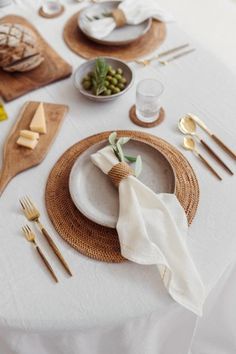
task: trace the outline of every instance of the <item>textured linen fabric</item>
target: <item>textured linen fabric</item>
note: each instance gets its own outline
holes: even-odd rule
[[[94,261],[81,255],[64,242],[54,229],[46,213],[44,198],[45,183],[54,164],[67,148],[85,137],[106,130],[124,129],[139,130],[128,118],[128,112],[135,100],[135,86],[117,101],[102,104],[91,102],[80,96],[75,88],[72,77],[34,91],[5,105],[10,119],[1,123],[0,136],[0,150],[2,151],[5,139],[16,119],[18,113],[25,101],[32,100],[69,104],[70,110],[54,143],[43,162],[38,166],[16,176],[10,183],[0,198],[0,354],[34,354],[39,347],[39,354],[58,354],[60,349],[57,341],[67,354],[116,354],[116,347],[124,354],[185,354],[190,346],[197,317],[173,301],[166,292],[160,277],[157,281],[156,266],[144,266],[128,262],[121,264],[108,264]],[[188,42],[198,50],[164,67],[155,62],[147,68],[130,63],[134,70],[136,83],[143,78],[157,78],[166,87],[161,101],[166,113],[165,123],[147,131],[168,141],[180,149],[183,136],[177,132],[176,123],[183,113],[193,112],[205,121],[207,125],[231,147],[235,148],[236,79],[228,69],[198,43],[188,36],[175,24],[169,24],[166,40],[157,53]],[[236,222],[234,211],[236,195],[235,178],[228,175],[208,157],[214,166],[222,175],[224,181],[218,182],[190,152],[181,150],[189,160],[197,175],[200,187],[200,202],[196,216],[190,228],[186,242],[208,293],[214,293],[214,288],[228,267],[235,259],[236,240],[235,236]],[[37,234],[38,241],[58,275],[59,284],[54,284],[29,243],[25,240],[19,229],[27,222],[20,210],[18,199],[26,194],[30,195],[42,212],[42,221],[60,248],[75,276],[69,279],[43,238],[32,225]],[[53,47],[75,68],[84,61],[68,49],[62,38],[63,27],[70,16],[80,9],[81,5],[72,1],[65,1],[66,10],[62,16],[51,20],[43,19],[36,13],[42,1],[15,0],[15,5],[0,8],[0,15],[16,13],[29,19]],[[235,329],[234,317],[223,319],[227,325],[222,327],[222,340],[229,340],[231,353],[226,347],[224,354],[232,353],[235,346],[230,332],[224,332],[225,328]],[[201,135],[234,170],[235,163],[209,137],[199,130]],[[213,350],[206,352],[201,347],[202,353],[195,350],[194,354],[215,354]],[[208,337],[216,335],[212,326]],[[143,324],[141,329],[138,318]],[[129,320],[134,324],[129,327]],[[90,329],[94,331],[95,339]]]
[[[118,233],[122,257],[139,264],[148,265],[156,265],[159,271],[164,284],[173,299],[191,311],[200,316],[202,315],[202,309],[205,298],[205,290],[199,274],[196,268],[186,245],[186,239],[188,232],[188,227],[186,215],[175,194],[170,194],[164,193],[156,194],[131,174],[128,177],[121,180],[118,187],[119,195],[119,214],[116,228]],[[107,146],[91,155],[91,159],[94,164],[106,174],[119,162],[113,151],[112,146]]]
[[[150,0],[146,1],[142,0],[124,0],[117,8],[124,13],[126,20],[127,24],[131,25],[135,25],[139,24],[147,19],[152,17],[154,19],[164,22],[169,22],[174,20],[171,14],[161,8],[158,4],[156,0]],[[95,38],[101,39],[109,35],[116,27],[116,21],[111,17],[101,19],[92,21],[83,17],[82,23],[84,31],[89,35]]]

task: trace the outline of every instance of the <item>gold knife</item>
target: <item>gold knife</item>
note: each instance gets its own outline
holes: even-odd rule
[[[212,137],[212,138],[218,145],[219,146],[229,155],[234,159],[236,160],[236,153],[227,146],[226,146],[224,142],[217,137],[206,125],[200,118],[195,115],[191,113],[187,114],[198,124],[198,126],[202,128],[208,135]]]

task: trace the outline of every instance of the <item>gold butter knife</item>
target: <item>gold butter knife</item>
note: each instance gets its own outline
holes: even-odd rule
[[[208,135],[212,137],[212,138],[218,145],[219,146],[229,155],[234,159],[236,160],[236,153],[227,146],[226,146],[224,142],[217,137],[206,125],[200,118],[193,114],[189,113],[188,115],[198,124],[198,126],[202,128]]]

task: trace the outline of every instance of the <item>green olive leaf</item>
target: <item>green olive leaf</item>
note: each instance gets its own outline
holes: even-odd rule
[[[135,170],[135,175],[137,178],[140,174],[142,170],[142,160],[140,155],[138,155],[136,159]]]
[[[119,144],[122,145],[126,144],[130,139],[129,137],[122,137],[118,139]]]
[[[119,142],[117,142],[116,145],[117,149],[120,159],[120,160],[122,163],[125,159],[121,146]]]
[[[109,143],[113,146],[115,146],[117,137],[117,133],[116,132],[112,132],[109,136],[108,141],[109,139]]]
[[[136,159],[138,158],[131,156],[129,156],[125,155],[125,159],[129,162],[132,163],[136,162]]]

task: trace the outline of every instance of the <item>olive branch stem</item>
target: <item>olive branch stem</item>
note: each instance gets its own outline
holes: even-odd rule
[[[135,163],[135,168],[134,173],[137,178],[140,174],[142,170],[142,160],[140,154],[136,157],[127,155],[125,155],[123,151],[122,146],[127,143],[130,139],[129,137],[125,137],[117,138],[117,134],[118,133],[114,132],[109,135],[109,136],[108,140],[112,148],[114,153],[118,160],[118,161],[123,162]]]

